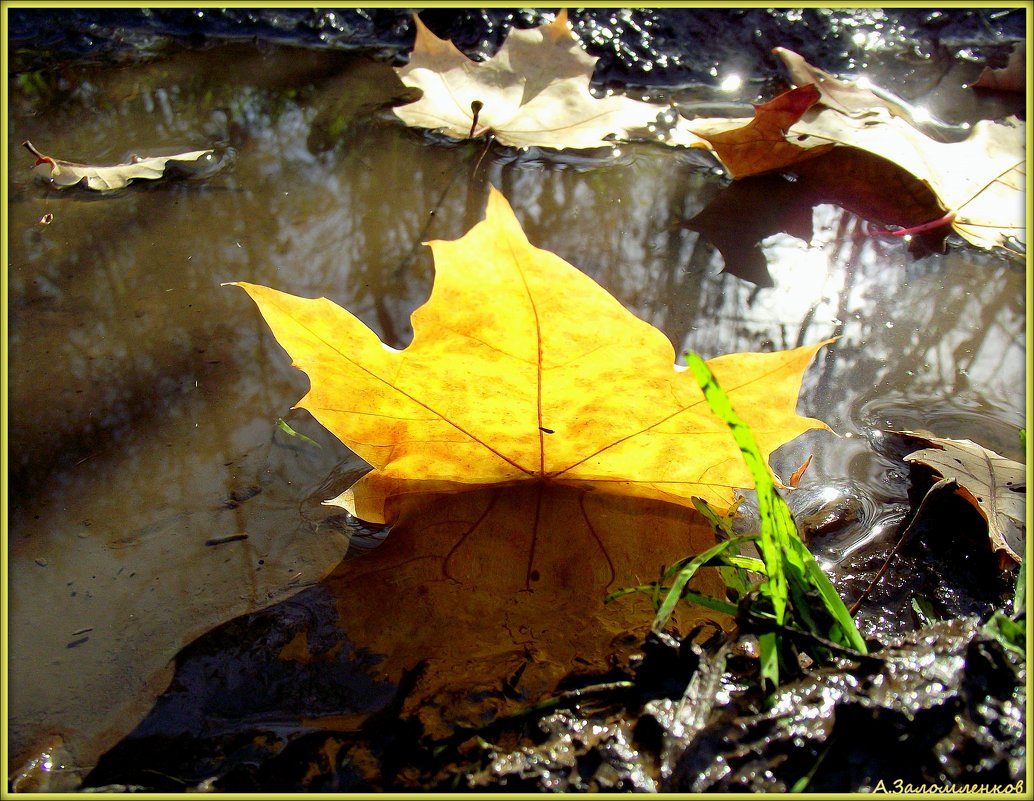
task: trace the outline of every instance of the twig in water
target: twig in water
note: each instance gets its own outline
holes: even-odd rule
[[[888,569],[891,561],[900,551],[903,546],[913,535],[918,522],[922,517],[931,499],[945,491],[954,491],[957,487],[956,479],[941,479],[931,486],[923,498],[915,514],[896,544],[894,548],[885,560],[879,571],[862,594],[849,609],[851,616],[855,615]]]
[[[249,538],[248,533],[240,533],[222,537],[211,538],[205,541],[205,546],[215,546],[236,541],[245,540]]]
[[[486,139],[484,148],[476,163],[471,175],[472,180],[478,170],[494,139],[494,134],[490,133]]]

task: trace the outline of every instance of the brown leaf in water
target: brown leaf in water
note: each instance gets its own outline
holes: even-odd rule
[[[1006,66],[996,69],[986,66],[975,82],[970,85],[971,88],[1006,92],[1023,92],[1026,87],[1026,76],[1025,42],[1018,42],[1013,47]]]
[[[763,287],[774,285],[760,242],[773,234],[784,233],[809,243],[813,237],[812,217],[815,206],[822,204],[837,205],[879,226],[913,227],[941,217],[944,213],[936,197],[927,186],[885,159],[854,148],[838,147],[818,157],[801,162],[782,172],[751,176],[731,183],[694,217],[682,223],[683,227],[697,231],[720,251],[725,265],[723,271]],[[949,227],[947,223],[938,228],[914,235],[908,247],[918,255],[942,251]]]
[[[749,122],[730,120],[680,120],[667,144],[693,145],[694,141],[679,138],[687,130],[709,141],[734,180],[773,170],[803,169],[816,155],[846,148],[869,152],[906,173],[887,182],[874,175],[865,177],[871,184],[866,194],[866,205],[872,207],[872,198],[881,191],[892,205],[901,186],[928,186],[945,212],[920,221],[917,225],[948,226],[973,245],[987,249],[1000,248],[1015,256],[1026,253],[1025,177],[1025,123],[1014,117],[1001,121],[982,120],[973,125],[968,137],[960,141],[939,141],[923,131],[919,111],[874,86],[838,80],[811,65],[792,52],[776,48],[794,79],[806,83],[756,108],[755,118]],[[866,191],[858,182],[845,176],[839,196],[846,199],[852,187]]]
[[[918,111],[889,93],[867,85],[836,80],[791,52],[776,48],[794,79],[813,87],[818,83],[819,102],[786,130],[787,140],[803,147],[846,146],[863,150],[888,160],[931,188],[943,208],[955,215],[950,221],[954,230],[971,244],[987,249],[1001,248],[1017,256],[1025,252],[1026,233],[1025,194],[1025,123],[1014,117],[1001,121],[981,120],[974,124],[968,137],[960,141],[940,141],[924,132]]]
[[[797,488],[801,479],[812,461],[813,454],[809,454],[807,458],[793,473],[787,483],[790,488]]]
[[[1025,181],[1025,125],[1014,117],[1003,122],[979,121],[968,138],[959,142],[939,142],[930,138],[901,118],[884,115],[878,119],[849,117],[828,109],[821,109],[793,125],[787,134],[812,141],[845,145],[867,151],[888,160],[930,186],[943,207],[955,213],[952,228],[970,243],[985,248],[999,247],[1014,252],[1025,247],[1026,234],[1024,193]]]
[[[687,144],[694,147],[693,140],[683,140],[683,132],[706,140],[732,177],[738,179],[791,166],[825,153],[832,148],[831,144],[808,141],[802,144],[787,136],[787,130],[799,120],[803,114],[819,100],[820,93],[814,86],[805,85],[782,94],[767,103],[755,105],[755,117],[750,120],[679,120],[672,135],[667,140],[669,144]]]

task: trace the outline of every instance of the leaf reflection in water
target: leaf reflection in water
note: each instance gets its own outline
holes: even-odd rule
[[[647,597],[634,593],[604,607],[606,590],[652,580],[667,563],[714,543],[710,526],[693,510],[661,502],[591,493],[542,482],[513,488],[495,488],[430,499],[411,496],[403,505],[398,524],[379,547],[344,560],[316,586],[263,611],[240,617],[202,636],[178,654],[176,676],[143,723],[102,759],[89,784],[126,780],[128,754],[139,769],[197,773],[216,749],[229,762],[239,758],[225,741],[230,731],[242,742],[272,720],[285,741],[314,728],[360,734],[369,715],[388,710],[396,727],[404,720],[419,721],[419,730],[435,739],[444,739],[461,727],[479,728],[499,716],[515,713],[551,694],[566,680],[604,675],[641,642],[654,612]],[[715,572],[705,568],[694,588],[713,595],[724,587]],[[684,606],[673,622],[682,633],[707,618]],[[188,734],[183,754],[165,756],[167,737]],[[161,761],[181,758],[181,765]]]

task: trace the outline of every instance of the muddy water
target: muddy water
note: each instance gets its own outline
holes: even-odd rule
[[[778,452],[774,467],[785,475],[814,452],[806,483],[865,500],[864,523],[820,546],[831,561],[885,533],[897,519],[906,488],[901,465],[878,453],[870,442],[882,428],[928,428],[940,436],[969,438],[1020,459],[1016,432],[1025,418],[1025,281],[1022,267],[963,248],[915,262],[901,241],[868,238],[862,220],[832,205],[815,208],[811,242],[777,231],[758,244],[776,285],[766,290],[722,272],[722,258],[705,239],[677,223],[699,212],[723,190],[719,176],[699,158],[647,145],[565,157],[446,142],[404,129],[384,106],[404,92],[388,65],[350,54],[248,45],[230,45],[111,65],[64,65],[10,83],[9,184],[10,745],[13,767],[58,735],[73,777],[137,723],[171,676],[171,659],[188,641],[226,620],[284,599],[331,571],[347,548],[347,530],[329,523],[315,500],[335,494],[323,487],[362,465],[305,414],[290,409],[307,388],[241,291],[220,284],[243,279],[310,296],[326,295],[355,312],[392,347],[407,343],[410,313],[430,292],[433,265],[422,240],[457,238],[481,217],[489,181],[505,193],[531,240],[588,272],[638,315],[666,333],[679,351],[690,347],[705,355],[783,347],[839,335],[808,373],[799,410],[826,419],[838,435],[812,434]],[[23,138],[49,155],[108,164],[130,155],[216,148],[215,158],[191,178],[130,187],[106,197],[52,190],[33,181]],[[320,447],[287,436],[275,423],[281,417]],[[746,206],[727,221],[734,234],[755,212]]]

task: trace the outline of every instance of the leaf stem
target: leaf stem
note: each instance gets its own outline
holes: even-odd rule
[[[48,163],[54,166],[54,159],[43,154],[28,140],[26,140],[21,143],[32,155],[36,157],[36,161],[34,166],[38,166],[39,164]]]
[[[870,224],[867,228],[867,232],[869,236],[878,237],[898,237],[909,236],[949,225],[953,222],[957,213],[953,210],[936,219],[919,225],[892,230],[876,227]]]

